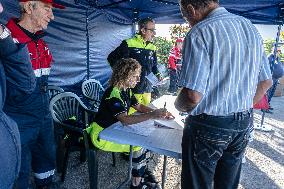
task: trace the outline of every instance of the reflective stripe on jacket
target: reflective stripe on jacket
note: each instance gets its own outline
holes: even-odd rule
[[[49,75],[51,63],[52,61],[52,55],[47,45],[39,36],[43,36],[43,32],[38,32],[34,35],[39,37],[35,40],[31,38],[16,24],[16,20],[15,19],[11,19],[7,24],[7,28],[11,31],[11,34],[15,42],[23,44],[27,44],[32,65],[33,69],[35,72],[36,77],[40,77],[43,75]]]
[[[130,152],[130,145],[128,145],[120,144],[104,140],[99,138],[99,136],[100,132],[105,128],[103,128],[95,122],[93,122],[90,126],[90,127],[85,130],[90,134],[90,135],[93,145],[100,149],[104,151],[115,152]],[[134,146],[133,149],[133,151],[138,151],[142,148],[140,147]]]
[[[152,72],[156,75],[160,73],[158,71],[157,64],[156,47],[153,43],[144,41],[144,40],[141,35],[137,34],[134,37],[123,41],[122,42],[119,47],[118,47],[113,51],[112,51],[108,57],[108,60],[111,66],[115,65],[116,61],[120,60],[122,58],[131,58],[135,59],[139,62],[142,67],[140,80],[137,84],[133,91],[135,94],[139,94],[148,93],[152,91],[152,87],[145,77],[146,76]]]

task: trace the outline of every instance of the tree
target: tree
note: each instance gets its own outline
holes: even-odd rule
[[[172,44],[171,41],[166,39],[167,38],[161,37],[155,37],[153,43],[156,45],[157,49],[157,53],[158,63],[165,64],[167,64],[168,60],[169,53],[171,49]]]
[[[187,35],[186,34],[189,30],[189,26],[186,24],[180,25],[182,24],[176,24],[178,25],[174,25],[170,27],[170,32],[171,38],[174,42],[177,38],[183,38]]]

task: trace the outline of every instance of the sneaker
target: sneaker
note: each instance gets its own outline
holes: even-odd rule
[[[137,186],[133,186],[131,183],[130,188],[131,189],[159,189],[161,188],[159,184],[147,182],[139,182],[141,183]]]
[[[272,126],[265,124],[261,125],[256,125],[254,128],[255,130],[259,130],[267,132],[269,132],[273,130],[272,127]]]
[[[152,171],[151,171],[147,168],[146,168],[143,176],[142,177],[144,178],[145,182],[155,183],[155,184],[159,183],[156,178]]]
[[[133,186],[131,183],[130,188],[131,189],[151,189],[151,187],[149,187],[146,183],[142,182],[139,182],[141,183],[137,186]]]

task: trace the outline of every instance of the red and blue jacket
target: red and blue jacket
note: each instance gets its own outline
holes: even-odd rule
[[[44,36],[44,33],[41,31],[31,36],[30,36],[25,32],[23,30],[20,26],[16,24],[16,20],[15,19],[11,19],[7,24],[7,28],[11,31],[13,39],[17,43],[23,44],[27,44],[32,65],[36,77],[40,77],[44,75],[49,75],[52,61],[52,56],[46,43],[40,38]]]
[[[15,19],[11,19],[6,26],[11,32],[13,39],[16,43],[22,44],[26,44],[28,49],[34,74],[36,77],[36,86],[34,90],[31,94],[24,94],[15,96],[13,89],[8,90],[4,111],[17,122],[19,128],[24,127],[39,127],[44,124],[45,120],[51,120],[49,108],[49,98],[47,93],[48,77],[50,72],[50,68],[52,61],[52,56],[47,45],[43,40],[43,32],[37,32],[35,35],[29,32],[17,24]]]

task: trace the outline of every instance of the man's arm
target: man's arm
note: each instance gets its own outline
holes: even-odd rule
[[[196,91],[185,88],[182,88],[182,89],[178,95],[174,103],[177,110],[183,112],[189,112],[193,110],[198,104],[201,100],[203,96],[202,94]]]
[[[260,82],[259,83],[257,86],[256,93],[253,99],[253,104],[254,104],[258,103],[267,91],[272,85],[272,81],[271,79],[267,79],[269,80],[265,80]]]
[[[2,60],[6,75],[7,82],[7,86],[11,89],[15,89],[20,90],[26,93],[30,93],[34,90],[36,82],[35,76],[31,65],[30,60],[29,54],[27,48],[22,44],[15,44],[13,40],[10,35],[6,38],[0,40],[0,56]]]

